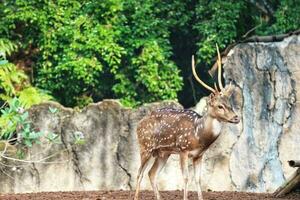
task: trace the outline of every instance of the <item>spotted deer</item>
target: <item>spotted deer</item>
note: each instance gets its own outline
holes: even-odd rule
[[[192,71],[195,78],[199,83],[212,92],[209,96],[206,111],[202,116],[191,110],[164,108],[154,111],[149,115],[143,118],[139,123],[137,127],[137,135],[140,148],[141,164],[138,171],[136,191],[134,200],[137,200],[142,179],[146,169],[153,163],[148,174],[157,200],[161,200],[157,184],[157,178],[160,172],[164,167],[168,159],[171,154],[179,154],[181,169],[184,181],[184,200],[188,199],[188,158],[191,158],[193,162],[194,173],[196,180],[197,191],[199,200],[203,200],[200,184],[200,172],[201,162],[203,154],[218,137],[222,129],[223,123],[232,123],[237,124],[240,120],[238,116],[233,110],[232,106],[229,99],[234,90],[234,86],[230,84],[224,88],[221,81],[221,58],[218,50],[218,81],[220,89],[219,91],[215,83],[215,90],[203,82],[198,76],[196,72],[194,59],[192,56]],[[154,163],[150,161],[150,157],[154,158]]]

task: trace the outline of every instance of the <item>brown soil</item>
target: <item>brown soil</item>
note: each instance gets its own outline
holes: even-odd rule
[[[80,192],[45,192],[39,193],[17,194],[4,194],[0,195],[0,200],[126,200],[133,199],[134,193],[133,191],[82,191]],[[204,192],[203,196],[205,200],[300,200],[300,193],[294,193],[282,198],[274,198],[269,194],[246,193],[236,192]],[[181,191],[162,191],[161,194],[164,200],[179,200],[183,199],[183,195]],[[154,195],[152,191],[142,191],[140,195],[140,200],[155,200]],[[197,196],[196,192],[189,192],[189,200],[197,200]]]

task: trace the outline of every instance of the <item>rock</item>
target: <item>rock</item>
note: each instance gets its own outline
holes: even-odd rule
[[[299,129],[299,106],[295,100],[298,96],[298,90],[300,85],[297,80],[300,80],[298,71],[300,66],[300,36],[293,36],[276,43],[255,43],[241,44],[235,47],[232,54],[228,58],[224,66],[224,76],[226,82],[233,81],[238,87],[240,91],[236,93],[239,97],[235,96],[235,102],[237,110],[242,117],[242,121],[239,126],[228,125],[218,140],[213,147],[209,149],[205,156],[205,161],[202,179],[204,184],[202,189],[223,190],[231,190],[261,192],[273,192],[294,171],[286,165],[288,160],[299,158],[300,152],[299,141],[300,143],[300,136],[297,132]]]

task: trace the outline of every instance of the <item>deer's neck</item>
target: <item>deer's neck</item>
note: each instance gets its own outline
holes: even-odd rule
[[[210,135],[213,138],[217,138],[219,135],[223,126],[222,122],[213,117],[208,114],[207,115],[203,117],[203,122],[202,120],[203,126],[203,131],[206,135]]]

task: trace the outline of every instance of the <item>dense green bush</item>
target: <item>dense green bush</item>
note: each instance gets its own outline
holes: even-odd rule
[[[128,105],[133,105],[143,102],[148,102],[163,99],[177,99],[176,92],[181,89],[181,80],[178,69],[174,63],[170,60],[171,52],[167,37],[162,38],[160,32],[168,32],[161,30],[161,26],[155,22],[157,18],[153,17],[153,24],[147,22],[149,16],[135,9],[138,4],[134,1],[124,4],[120,1],[91,1],[60,0],[55,3],[51,1],[6,1],[4,12],[5,20],[0,27],[9,26],[11,30],[2,29],[2,34],[8,32],[9,39],[13,39],[23,44],[24,49],[29,48],[38,48],[39,52],[35,55],[35,85],[50,91],[61,103],[71,106],[80,104],[82,98],[91,98],[98,100],[105,98],[120,98]],[[151,8],[142,10],[151,14]],[[133,12],[128,16],[122,13]],[[148,6],[154,6],[150,2]],[[154,33],[149,33],[150,29]]]
[[[300,28],[300,14],[299,9],[300,11],[300,5],[298,1],[294,0],[281,0],[279,8],[276,11],[275,15],[276,19],[276,23],[273,24],[271,28],[273,29],[273,33],[285,33],[291,31],[296,30]]]
[[[186,106],[192,106],[199,96],[207,93],[196,86],[196,92],[193,99],[190,77],[190,59],[192,54],[196,54],[198,62],[207,67],[200,69],[201,76],[209,82],[213,82],[206,72],[216,54],[215,43],[219,44],[222,49],[232,42],[242,39],[249,30],[254,29],[248,35],[258,34],[263,35],[287,32],[300,28],[299,4],[292,0],[272,0],[263,2],[259,1],[187,0],[160,1],[156,0],[107,0],[103,1],[85,0],[59,0],[55,1],[41,0],[2,0],[0,6],[0,38],[13,42],[20,47],[18,52],[10,57],[11,61],[24,64],[23,68],[30,68],[33,76],[32,81],[33,85],[48,91],[61,103],[68,106],[82,106],[92,101],[97,101],[106,98],[120,98],[124,104],[134,106],[142,103],[165,99],[178,99]]]
[[[28,112],[23,110],[35,104],[41,103],[42,101],[50,99],[50,96],[29,84],[29,80],[26,74],[15,65],[6,60],[6,57],[16,50],[17,46],[10,41],[6,39],[0,39],[0,92],[1,90],[0,97],[1,106],[0,109],[0,142],[3,140],[8,140],[14,139],[15,135],[17,131],[22,135],[23,141],[25,145],[30,146],[41,136],[40,132],[33,131],[30,124],[27,118],[28,118]]]
[[[198,48],[198,57],[204,61],[210,63],[213,56],[216,56],[216,52],[215,43],[220,44],[220,48],[224,48],[230,43],[236,39],[240,30],[237,29],[244,28],[237,25],[240,18],[241,12],[245,12],[245,3],[242,1],[229,0],[227,1],[218,0],[216,1],[202,1],[202,3],[199,3],[196,9],[197,22],[196,22],[194,27],[203,39],[199,40],[197,44]]]
[[[30,85],[28,76],[20,69],[15,65],[7,60],[6,57],[13,53],[17,49],[17,45],[6,39],[0,39],[0,96],[1,106],[6,106],[2,103],[12,100],[14,97],[18,97],[20,100],[20,102],[24,108],[28,108],[33,105],[41,102],[45,100],[49,100],[51,98],[49,95],[37,88],[33,87]]]

